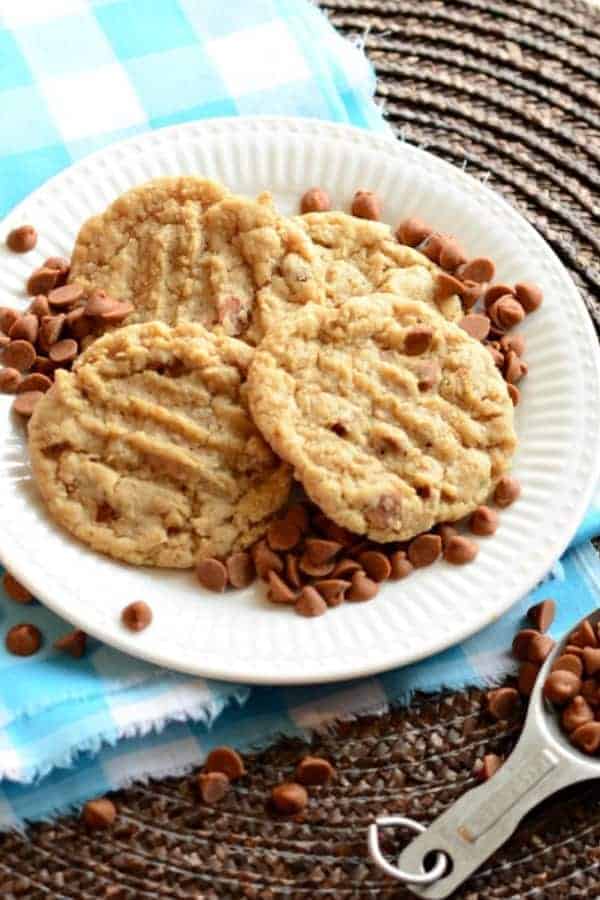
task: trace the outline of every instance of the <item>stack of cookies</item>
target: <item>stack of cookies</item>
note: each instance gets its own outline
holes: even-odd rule
[[[281,216],[267,193],[254,200],[229,193],[225,187],[196,177],[161,178],[126,193],[80,229],[66,280],[75,299],[68,313],[81,329],[80,356],[53,367],[48,391],[37,396],[29,426],[29,446],[35,480],[53,519],[95,549],[136,565],[196,568],[202,583],[215,589],[249,584],[256,566],[271,588],[271,597],[311,616],[356,594],[368,594],[376,572],[398,575],[443,553],[452,562],[465,562],[477,553],[451,524],[471,515],[475,534],[492,534],[497,513],[485,505],[491,494],[519,493],[508,472],[516,444],[513,417],[518,381],[525,373],[522,337],[506,333],[542,300],[534,285],[495,285],[491,259],[468,260],[457,241],[411,217],[395,231],[380,221],[376,195],[358,191],[350,214],[330,210],[326,193],[314,188],[303,196],[300,216]],[[371,553],[371,571],[357,560]],[[344,558],[354,564],[339,574]],[[348,585],[322,588],[323,581]]]

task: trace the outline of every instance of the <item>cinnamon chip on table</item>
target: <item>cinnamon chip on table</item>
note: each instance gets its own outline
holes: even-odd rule
[[[64,652],[75,658],[81,658],[86,650],[87,636],[81,629],[75,629],[54,642],[54,648]]]
[[[556,603],[552,598],[547,598],[531,607],[527,613],[527,617],[534,627],[541,632],[546,632],[554,620],[556,611]]]
[[[211,805],[219,802],[229,793],[231,786],[230,780],[225,773],[216,771],[199,773],[196,779],[197,788],[204,803]]]
[[[32,602],[34,598],[30,591],[19,582],[9,573],[5,571],[3,578],[3,586],[4,590],[11,600],[20,604],[28,604]]]
[[[242,757],[232,748],[228,746],[221,746],[212,750],[209,754],[205,762],[203,769],[206,773],[215,772],[220,772],[226,775],[230,781],[234,781],[244,776],[246,772]]]
[[[82,819],[89,828],[93,830],[103,830],[109,828],[114,822],[117,816],[117,811],[113,802],[107,798],[99,798],[87,802],[84,806],[82,812]]]
[[[291,782],[280,784],[273,788],[271,794],[271,803],[274,809],[278,812],[285,815],[294,815],[300,813],[306,806],[308,802],[308,795],[304,787],[296,783]]]
[[[296,768],[296,781],[302,785],[307,786],[318,786],[323,785],[332,780],[335,774],[335,769],[329,761],[321,757],[315,757],[310,755],[303,758],[298,764]]]
[[[29,656],[34,654],[40,649],[42,642],[42,636],[40,631],[35,625],[28,623],[22,623],[16,625],[9,629],[6,635],[5,642],[6,647],[10,653],[19,656]]]

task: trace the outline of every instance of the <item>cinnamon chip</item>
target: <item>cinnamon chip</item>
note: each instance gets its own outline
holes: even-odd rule
[[[49,349],[48,354],[51,361],[60,365],[68,363],[74,360],[78,353],[78,343],[73,339],[68,338],[55,342]]]
[[[299,568],[299,562],[298,557],[293,554],[287,553],[285,559],[285,565],[284,563],[286,581],[294,588],[299,589],[302,587],[302,581]]]
[[[305,552],[299,560],[299,569],[307,575],[317,578],[324,578],[333,573],[335,566],[334,560],[318,563],[315,562],[309,552]]]
[[[14,322],[9,331],[9,336],[12,341],[21,339],[27,341],[32,344],[35,344],[38,334],[39,322],[37,316],[31,313],[22,316]]]
[[[525,351],[526,344],[525,335],[518,333],[503,335],[500,341],[500,348],[504,353],[508,353],[510,351],[515,352],[517,356],[521,357]]]
[[[486,316],[477,313],[473,313],[466,316],[458,323],[461,328],[467,332],[470,336],[479,341],[483,341],[488,336],[491,326],[490,319]]]
[[[573,699],[579,692],[581,687],[581,681],[573,672],[562,670],[557,670],[550,673],[544,684],[543,693],[546,698],[557,705],[562,705]]]
[[[224,774],[232,781],[238,780],[246,774],[244,763],[242,757],[232,748],[228,746],[221,746],[212,750],[209,754],[204,765],[204,772],[220,772]]]
[[[466,310],[470,310],[476,304],[480,297],[482,292],[482,285],[475,281],[469,280],[464,280],[460,292],[463,308]]]
[[[240,589],[248,586],[254,581],[255,575],[254,565],[250,554],[246,552],[237,552],[232,554],[227,558],[225,563],[227,571],[229,583],[234,587]]]
[[[314,564],[329,563],[338,552],[342,549],[341,544],[335,541],[316,538],[308,538],[305,542],[305,553]]]
[[[357,561],[349,558],[341,558],[336,564],[331,574],[333,578],[338,578],[350,576],[356,571],[360,571],[361,567]]]
[[[305,756],[298,764],[296,770],[296,778],[298,783],[307,786],[320,786],[325,784],[332,780],[335,774],[335,769],[329,761],[321,757]]]
[[[52,289],[48,294],[48,301],[51,307],[61,309],[70,308],[83,298],[83,288],[79,285],[75,283],[71,283],[63,286]]]
[[[289,587],[279,576],[274,570],[268,571],[269,595],[269,599],[273,602],[281,604],[294,604],[296,600],[296,594]]]
[[[282,519],[271,522],[267,530],[267,541],[272,550],[277,551],[284,551],[293,549],[299,543],[301,536],[301,532],[297,525],[288,519]]]
[[[22,381],[22,375],[16,368],[4,368],[0,370],[0,392],[10,394],[16,393]]]
[[[110,827],[114,822],[117,815],[117,811],[113,802],[107,798],[99,798],[88,802],[83,806],[82,815],[83,820],[88,827],[93,830],[104,830]]]
[[[40,649],[42,641],[42,636],[40,631],[35,625],[28,623],[22,623],[14,626],[8,630],[5,640],[5,644],[8,651],[14,655],[26,657],[34,654]]]
[[[531,313],[539,308],[543,301],[543,294],[541,290],[538,286],[531,282],[525,281],[515,284],[515,291],[517,299],[527,314]]]
[[[448,562],[455,565],[460,565],[468,563],[474,560],[478,554],[479,548],[475,542],[466,537],[460,535],[456,535],[449,540],[444,550],[444,559]]]
[[[31,603],[33,600],[33,596],[30,591],[19,582],[9,573],[5,571],[3,578],[3,586],[4,590],[10,599],[17,603],[25,605]]]
[[[596,721],[591,721],[581,725],[572,732],[570,736],[572,743],[584,752],[591,755],[596,753],[600,748],[600,722]]]
[[[87,635],[81,629],[75,629],[54,642],[54,648],[65,652],[75,658],[79,658],[83,656],[86,648]]]
[[[265,540],[261,540],[254,545],[251,549],[251,553],[256,571],[259,577],[264,580],[268,580],[268,575],[271,570],[278,573],[283,572],[284,566],[283,562],[279,556],[269,548]]]
[[[136,601],[123,608],[121,615],[121,620],[125,627],[134,632],[138,632],[143,630],[151,624],[153,616],[152,611],[149,605],[143,601]]]
[[[26,284],[26,289],[28,294],[33,296],[42,294],[47,295],[50,291],[56,287],[60,277],[60,273],[57,269],[46,267],[40,267],[31,274]]]
[[[485,506],[479,506],[472,514],[469,521],[469,528],[474,535],[481,536],[489,536],[494,534],[498,527],[499,521],[499,517],[497,512],[489,507]]]
[[[440,256],[444,243],[444,236],[434,231],[427,239],[420,251],[428,258],[434,262],[439,264]]]
[[[495,266],[492,260],[487,257],[478,257],[466,263],[461,269],[460,274],[461,278],[479,283],[484,283],[489,282],[493,279],[495,272]]]
[[[363,190],[358,190],[355,194],[352,202],[351,211],[352,215],[365,219],[376,221],[380,220],[381,216],[381,202],[378,196],[374,192]]]
[[[19,339],[13,341],[5,347],[2,353],[2,363],[5,367],[16,369],[21,372],[29,370],[35,361],[36,353],[32,344],[28,341]]]
[[[458,267],[466,262],[467,257],[463,249],[456,239],[448,237],[443,240],[441,251],[439,255],[439,263],[442,268],[452,272],[456,270]]]
[[[52,380],[47,376],[40,373],[34,373],[25,376],[18,385],[17,389],[17,393],[30,392],[40,392],[44,393],[48,391],[52,385]],[[12,370],[4,370],[8,372]]]
[[[516,659],[523,661],[529,660],[529,649],[531,642],[539,633],[533,629],[521,629],[514,637],[512,645],[512,652]]]
[[[39,336],[39,345],[41,349],[47,352],[59,339],[66,319],[65,315],[61,313],[60,314],[42,317],[40,325]]]
[[[498,299],[503,296],[507,295],[509,296],[514,295],[514,290],[510,285],[499,283],[488,286],[484,294],[483,301],[485,309],[488,310],[491,305]]]
[[[44,395],[41,391],[27,391],[16,396],[12,406],[13,411],[24,418],[28,418],[32,415],[36,405],[41,400]]]
[[[376,551],[367,551],[360,554],[358,561],[369,578],[376,582],[382,582],[389,578],[392,568],[389,559],[384,553]]]
[[[295,604],[295,609],[297,613],[306,617],[315,617],[324,614],[327,610],[327,603],[316,588],[311,586],[305,586],[302,590]]]
[[[344,601],[346,592],[350,586],[350,581],[337,578],[330,578],[316,581],[314,587],[324,599],[328,606],[338,606]]]
[[[196,566],[196,574],[200,583],[209,590],[216,592],[223,592],[228,583],[228,576],[226,566],[219,560],[215,558],[206,558],[198,562]]]
[[[213,805],[221,801],[227,794],[231,787],[230,779],[223,772],[203,772],[198,775],[196,781],[199,793],[204,803],[209,805]]]
[[[433,229],[418,217],[410,217],[400,222],[397,227],[395,233],[397,240],[401,243],[415,248],[432,234]]]
[[[305,808],[308,803],[308,795],[305,789],[302,785],[295,783],[282,783],[273,788],[271,795],[271,803],[274,809],[278,812],[285,815],[295,815],[301,812]]]
[[[302,214],[313,212],[323,212],[331,209],[331,204],[329,196],[326,191],[318,187],[314,187],[307,190],[303,195],[300,202],[300,210]]]
[[[419,355],[427,351],[431,345],[434,332],[430,326],[423,326],[417,325],[406,330],[404,341],[404,352],[408,355],[412,356]]]
[[[434,295],[434,299],[437,304],[456,294],[461,296],[464,288],[463,283],[453,276],[443,272],[439,272],[437,276]]]
[[[561,723],[564,729],[569,733],[594,720],[594,713],[591,707],[582,695],[577,695],[564,709],[561,719]]]
[[[500,478],[494,492],[494,500],[497,505],[502,508],[506,508],[518,499],[521,493],[521,486],[517,479],[512,476],[506,475]]]
[[[547,635],[537,634],[530,640],[528,651],[528,657],[529,661],[540,664],[544,662],[555,646],[555,641]]]
[[[413,539],[409,544],[407,554],[410,562],[414,568],[424,567],[432,564],[442,554],[442,541],[440,536],[435,534],[422,534]]]
[[[518,325],[522,322],[525,315],[524,311],[518,300],[508,294],[497,299],[489,308],[489,316],[495,327],[501,331],[506,331]]]
[[[401,579],[407,577],[413,570],[413,565],[408,559],[406,553],[403,551],[395,551],[390,557],[391,571],[390,578],[395,579]]]
[[[505,720],[514,717],[519,710],[520,706],[520,698],[517,690],[509,687],[502,687],[487,693],[488,709],[493,717],[498,720]]]
[[[374,581],[366,576],[361,570],[352,575],[351,585],[346,595],[346,600],[354,602],[358,602],[370,600],[378,593],[379,585]]]
[[[26,253],[33,249],[37,243],[37,233],[35,228],[30,225],[23,225],[10,231],[6,239],[6,243],[9,249],[16,253]]]
[[[527,617],[533,626],[541,632],[546,632],[554,620],[556,609],[556,602],[552,599],[548,598],[530,607],[527,613]]]
[[[569,671],[581,679],[583,676],[583,668],[582,657],[569,653],[565,653],[556,659],[552,667],[552,671],[560,670]]]

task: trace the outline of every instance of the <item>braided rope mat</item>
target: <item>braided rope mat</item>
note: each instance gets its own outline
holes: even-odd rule
[[[416,699],[409,708],[378,718],[364,718],[314,740],[314,750],[334,761],[339,774],[333,786],[314,790],[310,809],[297,821],[276,821],[264,813],[265,800],[273,784],[290,775],[305,747],[285,740],[248,761],[249,776],[215,809],[199,804],[189,778],[172,778],[118,792],[118,825],[109,833],[91,834],[72,817],[30,829],[27,839],[9,834],[0,839],[0,897],[7,898],[89,900],[93,898],[195,898],[199,900],[238,898],[406,898],[414,896],[376,871],[365,856],[366,826],[377,813],[401,813],[429,823],[473,784],[472,765],[484,752],[508,753],[518,736],[520,723],[495,723],[487,716],[483,694],[475,689],[458,694]],[[600,190],[600,13],[582,3],[562,0],[428,0],[323,0],[322,4],[341,33],[365,37],[366,48],[378,74],[378,96],[399,136],[485,178],[530,220],[567,266],[600,329],[600,235],[597,228]],[[526,818],[515,835],[455,896],[464,900],[600,897],[600,786],[594,781],[554,797]],[[392,853],[409,835],[385,835]]]

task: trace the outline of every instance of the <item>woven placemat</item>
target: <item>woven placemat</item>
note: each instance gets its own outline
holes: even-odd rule
[[[486,712],[483,694],[475,691],[415,700],[408,709],[378,718],[363,718],[315,740],[314,749],[334,762],[339,774],[333,786],[314,790],[310,808],[298,821],[279,822],[265,814],[265,800],[272,785],[288,775],[306,748],[286,740],[247,761],[249,776],[215,809],[199,804],[190,777],[167,779],[117,793],[120,820],[111,832],[92,835],[74,817],[32,828],[26,838],[9,834],[0,839],[0,897],[48,898],[220,898],[406,898],[414,896],[376,871],[366,857],[366,827],[376,814],[398,812],[428,823],[474,784],[473,765],[485,752],[508,753],[518,736],[520,723],[493,723]],[[600,13],[584,4],[562,0],[468,0],[420,3],[413,0],[326,0],[322,4],[340,32],[361,37],[378,73],[378,96],[399,136],[485,179],[529,219],[565,263],[600,328],[600,287],[598,213],[600,166]],[[454,896],[467,900],[495,898],[591,898],[600,896],[600,784],[592,782],[557,796],[532,813],[509,842]],[[400,848],[405,835],[390,837]]]

